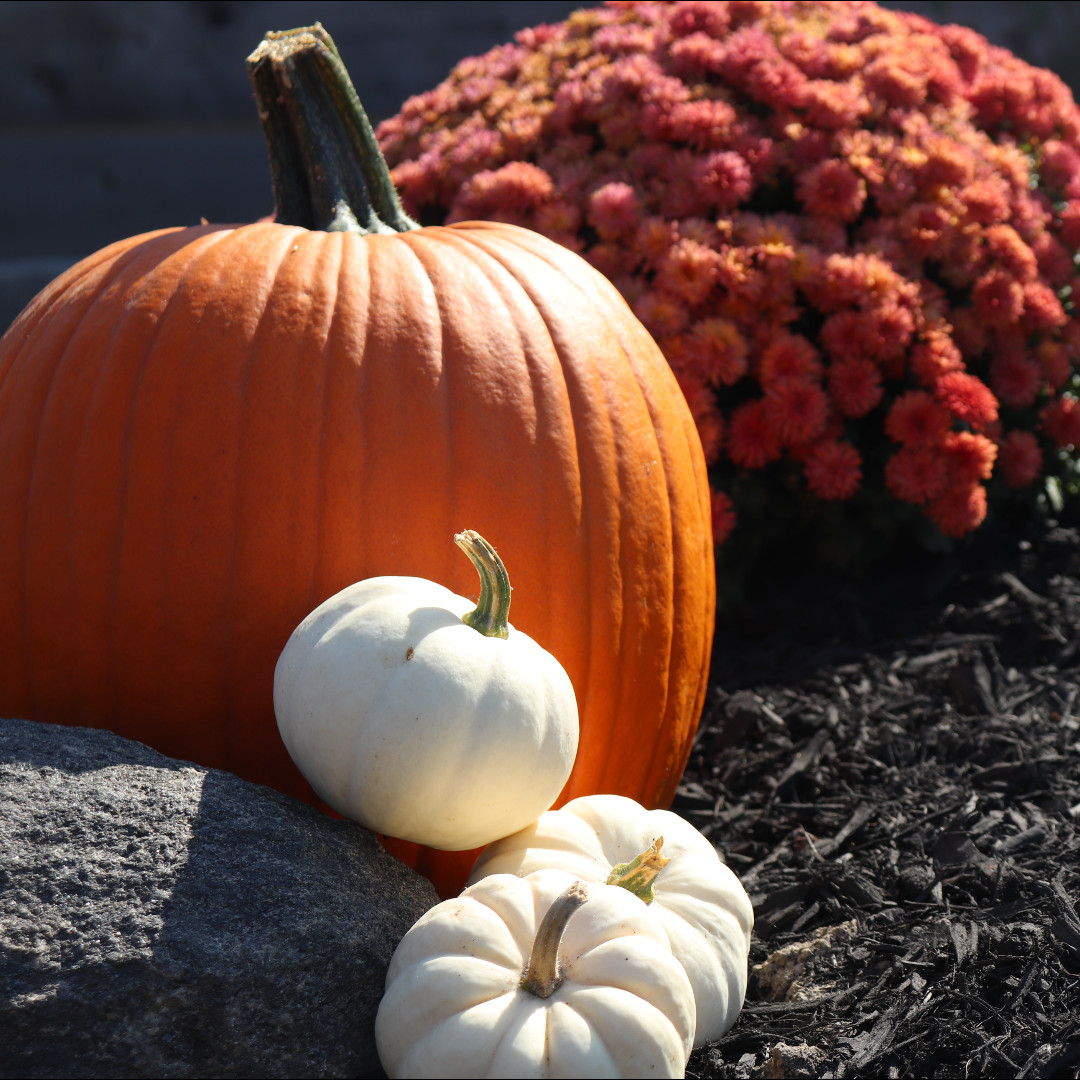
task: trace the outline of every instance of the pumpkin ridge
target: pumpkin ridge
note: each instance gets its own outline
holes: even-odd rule
[[[648,781],[651,786],[666,775],[657,804],[667,805],[673,797],[692,747],[694,731],[704,706],[715,611],[715,585],[711,539],[711,510],[705,503],[706,470],[697,431],[666,362],[649,373],[637,362],[639,351],[627,345],[625,323],[613,317],[606,320],[618,340],[649,416],[659,452],[665,449],[665,436],[671,437],[673,425],[662,422],[664,412],[669,416],[676,407],[682,412],[678,429],[684,436],[683,448],[690,451],[688,456],[698,480],[695,494],[700,508],[700,529],[703,540],[701,556],[695,557],[690,539],[681,545],[681,536],[695,532],[684,525],[681,529],[672,516],[674,511],[672,477],[663,463],[672,456],[657,452],[656,461],[664,469],[668,500],[663,509],[669,519],[670,553],[674,566],[682,566],[683,573],[692,572],[694,564],[701,565],[700,585],[710,591],[710,611],[698,633],[687,627],[684,616],[696,606],[678,603],[680,592],[685,599],[688,591],[674,579],[672,600],[674,611],[670,641],[666,700],[674,692],[669,681],[678,656],[683,655],[689,642],[702,639],[702,660],[697,666],[700,673],[695,687],[675,686],[673,701],[665,700],[665,712],[660,713],[655,731],[657,742],[669,739],[672,720],[683,714],[680,739],[659,759],[652,753]],[[567,252],[551,249],[526,230],[518,230],[524,234],[521,244],[561,273]],[[627,307],[622,297],[591,286],[588,291],[597,305]],[[647,379],[663,381],[667,386],[665,409],[644,389]],[[505,236],[493,229],[490,236],[476,237],[476,242],[506,243]],[[590,286],[605,285],[607,280],[590,277]],[[680,546],[684,548],[682,560],[678,557]],[[680,708],[684,699],[689,708]]]
[[[356,579],[353,567],[368,563],[367,535],[362,527],[363,507],[371,505],[367,482],[372,471],[366,467],[366,433],[372,430],[367,410],[373,396],[366,390],[372,364],[368,352],[371,336],[369,328],[371,261],[368,244],[347,241],[343,236],[339,242],[340,256],[334,290],[334,313],[325,342],[327,411],[324,420],[327,442],[324,452],[321,482],[327,486],[320,507],[320,532],[327,542],[318,552],[308,611]],[[356,486],[326,483],[331,470],[339,476],[346,469]],[[351,334],[363,338],[359,343],[345,338],[346,326]],[[353,316],[353,305],[361,312]]]
[[[136,374],[131,380],[131,393],[123,412],[125,420],[124,433],[120,442],[126,447],[131,445],[135,403],[147,361],[153,354],[164,316],[177,296],[177,291],[172,289],[164,306],[155,312],[155,324],[150,334],[144,341]],[[125,300],[150,277],[159,273],[163,266],[183,253],[190,257],[178,279],[178,283],[191,273],[192,267],[205,249],[214,247],[233,231],[209,226],[204,235],[214,234],[212,241],[200,246],[196,252],[191,252],[192,240],[187,240],[163,258],[155,254],[153,264],[149,270],[135,279],[125,291]],[[121,570],[120,561],[122,545],[114,544],[109,579],[108,595],[112,598],[108,615],[109,655],[115,657],[112,638],[115,625],[115,607]],[[118,534],[123,535],[129,471],[125,467],[119,474],[119,493]],[[105,371],[113,367],[115,340],[110,340],[110,345],[102,354],[101,370]],[[115,661],[111,666],[109,685],[113,687],[112,698],[114,703],[117,698]],[[100,379],[95,382],[95,394],[100,393],[102,384]],[[115,711],[115,703],[108,711],[111,716]],[[177,239],[187,230],[178,230]]]
[[[432,316],[438,323],[438,387],[439,391],[442,446],[441,460],[458,461],[463,459],[456,453],[455,446],[458,425],[455,418],[469,415],[457,399],[468,386],[468,381],[452,378],[455,366],[450,331],[453,325],[452,291],[444,288],[436,281],[443,275],[439,260],[430,258],[429,245],[425,244],[426,233],[422,230],[398,234],[403,246],[418,263],[431,290]],[[460,508],[466,505],[456,470],[448,468],[445,472],[446,497],[442,504],[447,510],[438,529],[452,536],[461,526],[452,515],[462,510],[450,511],[451,507]],[[460,575],[462,569],[452,550],[447,548],[445,554],[441,554],[441,565],[446,567],[446,572]],[[471,598],[475,594],[476,583],[470,577],[470,589],[456,591]],[[469,520],[484,530],[486,522],[482,519],[478,522],[470,515]],[[446,576],[438,580],[453,580]]]
[[[634,392],[634,418],[648,417],[649,434],[655,445],[654,459],[659,462],[662,458],[660,442],[638,371],[629,363],[622,379],[593,378],[585,381],[585,372],[570,368],[582,387],[588,381],[594,392],[571,394],[571,400],[594,400],[596,386],[602,387],[610,406],[605,411],[605,418],[617,414],[626,418],[627,409],[624,398],[620,401],[621,409],[610,408],[611,386],[616,383],[626,395],[631,382],[624,375],[630,375]],[[595,775],[598,760],[605,762],[598,768],[602,778],[599,782],[601,790],[609,789],[622,780],[621,762],[627,755],[618,753],[622,745],[618,724],[605,724],[606,740],[604,746],[597,746],[595,740],[590,740],[582,769],[575,768],[575,772]],[[621,615],[617,629],[619,645],[617,650],[625,659],[632,655],[631,645],[640,640],[643,624],[637,621],[641,617],[633,608],[633,600],[626,592],[628,584],[619,573],[617,586],[621,600]],[[559,312],[552,313],[550,299],[539,289],[533,286],[533,275],[523,271],[515,263],[515,270],[519,271],[519,282],[528,294],[531,302],[544,320],[560,358],[566,350],[558,347],[558,335],[555,328],[559,321]],[[611,505],[622,506],[628,501],[625,467],[616,449],[621,438],[628,438],[629,434],[625,427],[618,429],[607,423],[608,456],[618,464],[616,479],[617,490],[610,500]],[[597,315],[603,318],[605,327],[617,342],[625,360],[628,354],[622,335],[617,332],[611,299],[602,288],[589,288],[588,293]],[[633,664],[632,660],[625,671],[618,672],[618,695],[611,704],[610,713],[615,717],[622,715],[626,704],[635,698]],[[560,258],[547,258],[549,245],[537,243],[530,235],[528,243],[521,245],[525,253],[543,262],[549,270],[563,280],[568,280],[565,266]],[[612,561],[621,567],[624,561],[623,550],[631,522],[625,514],[619,513],[609,525],[618,529],[619,543],[614,547]],[[674,559],[674,524],[671,519],[670,495],[671,485],[665,474],[664,484],[665,500],[651,499],[668,520],[669,558]],[[496,252],[511,245],[512,241],[502,233],[494,232],[469,237],[470,241],[489,252],[494,248]],[[667,687],[674,658],[669,648],[665,667],[663,701],[666,708],[669,691]],[[665,713],[660,713],[653,728],[656,739],[670,727],[670,716],[664,724]],[[562,801],[587,792],[577,790],[573,774],[562,797]],[[588,277],[590,285],[607,284],[603,280],[597,281],[590,275],[579,275],[574,284],[580,291],[584,288],[581,277]],[[578,445],[596,446],[595,431],[590,429],[590,439],[577,439]],[[650,762],[649,752],[641,753],[639,746],[633,756],[644,764]],[[679,726],[683,729],[696,725],[696,716],[685,718]],[[606,478],[612,471],[610,459],[601,471]],[[572,410],[576,424],[588,419]],[[583,481],[589,470],[580,466]],[[654,771],[650,763],[648,770],[650,774]],[[670,635],[660,627],[670,640]]]
[[[20,373],[29,379],[40,369],[29,371],[26,364],[20,365],[19,359],[25,351],[33,349],[43,335],[55,328],[55,322],[49,318],[54,302],[65,294],[70,286],[82,280],[82,275],[72,272],[81,269],[81,263],[67,272],[65,283],[40,305],[32,331],[40,327],[41,333],[27,332],[18,346],[12,349],[0,378],[0,419],[5,411],[5,391],[12,395]],[[21,572],[18,576],[18,596],[17,609],[23,612],[18,621],[24,654],[27,658],[25,688],[29,703],[26,713],[32,716],[39,707],[31,643],[29,589],[27,569],[33,548],[30,543],[30,514],[25,514],[16,531],[21,532],[20,551]],[[57,373],[72,339],[96,300],[116,272],[115,264],[106,268],[91,297],[91,303],[80,310],[73,319],[62,348],[54,357],[53,364],[40,393],[40,406],[32,411],[40,417],[56,384]],[[40,422],[36,427],[31,440],[30,467],[24,484],[25,498],[16,501],[28,505],[38,475],[39,451],[44,434]],[[18,715],[25,710],[18,703],[4,709]],[[19,429],[3,424],[4,429],[15,432]],[[5,464],[10,467],[11,459],[5,455]],[[96,270],[105,260],[101,260],[91,269]],[[24,403],[24,414],[29,411]]]
[[[447,358],[447,311],[439,288],[413,240],[423,234],[419,231],[366,238],[371,268],[371,309],[378,312],[400,306],[404,316],[397,321],[373,318],[375,332],[368,336],[375,356],[370,371],[378,388],[367,396],[366,406],[375,413],[369,431],[384,431],[391,416],[399,417],[391,436],[392,449],[383,447],[382,454],[400,456],[391,503],[404,518],[404,523],[395,523],[395,531],[406,528],[416,502],[426,497],[414,490],[409,499],[402,483],[421,484],[422,492],[435,491],[440,520],[426,519],[425,530],[434,536],[452,535],[463,527],[460,515],[469,511],[458,500],[453,468],[454,421],[453,388]],[[458,594],[471,595],[476,578],[467,560],[461,560],[453,545],[432,544],[424,554],[424,561],[398,564],[393,544],[382,545],[388,572],[410,574],[439,581]],[[387,503],[385,487],[365,494],[367,507],[384,507]],[[422,340],[417,341],[406,329],[405,323],[423,326]],[[394,356],[386,355],[392,342]]]
[[[334,243],[327,234],[321,234],[320,239],[326,262],[332,262],[332,269],[326,269],[326,264],[320,264],[320,273],[314,277],[316,282],[325,282],[325,310],[330,313],[322,332],[321,362],[322,389],[320,415],[325,418],[332,414],[332,366],[328,359],[342,284],[342,273],[346,255],[346,245],[343,238]],[[327,510],[331,485],[328,480],[331,459],[324,439],[318,441],[319,450],[315,472],[317,479],[317,513],[315,521],[316,555],[312,562],[308,601],[310,611],[325,598],[318,596],[318,583],[321,573],[322,554],[326,549],[325,537],[328,531]]]
[[[259,256],[273,275],[264,290],[244,359],[236,358],[238,377],[236,389],[238,431],[235,446],[236,476],[248,475],[259,463],[258,439],[252,440],[252,421],[259,418],[261,397],[251,386],[257,375],[282,369],[293,353],[279,359],[274,335],[265,330],[267,312],[293,291],[283,280],[291,256],[314,244],[325,248],[326,234],[293,226],[249,226],[244,238],[247,244],[259,239]],[[225,749],[228,760],[238,764],[244,761],[246,745],[265,736],[251,720],[251,709],[245,708],[243,680],[236,676],[225,681],[225,703],[229,720]],[[259,527],[245,529],[244,523],[259,518],[244,508],[244,493],[234,483],[227,581],[240,582],[247,565],[246,554],[255,533],[254,547],[259,548],[262,538]],[[243,608],[239,606],[240,589],[232,587],[222,613],[225,632],[222,649],[229,672],[243,671],[242,655],[247,639]],[[319,601],[311,602],[316,572],[314,557],[303,568],[311,576],[308,592],[301,604],[308,611]],[[321,281],[318,254],[303,279],[308,288],[312,281]],[[324,385],[320,399],[325,403],[326,365],[307,365],[321,373]],[[297,328],[293,341],[301,339],[310,328],[310,318]],[[316,437],[312,441],[318,461],[322,460],[323,441]],[[265,491],[252,492],[256,500],[267,497]],[[322,491],[322,465],[316,471]],[[290,230],[278,240],[278,229]],[[321,546],[316,542],[310,550],[318,552]],[[320,496],[315,496],[315,505],[321,507]],[[318,537],[319,525],[316,517],[315,532]],[[287,557],[296,558],[298,553],[289,553]]]
[[[66,291],[71,284],[83,279],[95,270],[111,261],[117,261],[127,254],[136,252],[142,244],[172,233],[184,232],[184,227],[178,226],[155,230],[118,240],[74,263],[47,284],[21,309],[3,336],[13,335],[25,330],[16,352],[23,347],[30,332],[41,324],[42,319],[47,319],[54,304]],[[21,328],[19,324],[30,320],[30,327]],[[0,387],[3,381],[3,371],[0,367]]]
[[[686,620],[695,608],[685,602],[685,583],[679,580],[680,567],[685,575],[696,563],[702,566],[702,586],[714,592],[713,582],[710,510],[699,497],[698,518],[692,529],[687,521],[675,521],[678,491],[666,462],[677,456],[693,462],[696,473],[700,465],[704,478],[704,459],[697,430],[676,384],[666,401],[658,400],[658,393],[645,393],[646,374],[634,363],[637,354],[624,335],[625,327],[612,319],[613,329],[651,420],[658,451],[654,465],[662,471],[669,501],[660,509],[667,513],[670,542],[668,554],[670,594],[665,600],[673,615],[670,626],[666,628],[669,660],[664,697],[649,758],[652,764],[648,777],[648,787],[662,792],[658,804],[668,806],[682,777],[692,746],[698,718],[702,713],[707,686],[715,601],[703,627],[687,627]],[[673,682],[674,657],[683,655],[700,639],[702,646],[698,680],[693,687]],[[677,742],[670,739],[671,724],[681,715],[690,725]],[[684,413],[681,425],[665,422],[677,408]],[[664,453],[680,435],[682,455]],[[694,537],[704,539],[701,554],[694,553]],[[667,742],[666,752],[656,752]]]
[[[552,322],[530,288],[530,268],[520,265],[536,256],[529,247],[515,243],[519,229],[512,230],[515,238],[502,244],[487,244],[486,230],[473,228],[478,222],[423,230],[436,242],[461,249],[482,272],[511,284],[528,302],[528,310],[543,330],[553,370],[558,372],[566,418],[566,429],[574,443],[573,480],[579,502],[575,512],[580,537],[585,537],[587,546],[580,559],[583,594],[575,596],[586,660],[584,669],[579,669],[579,657],[564,654],[556,648],[555,654],[569,672],[579,671],[575,684],[583,735],[574,772],[604,773],[595,760],[609,758],[616,734],[611,724],[604,724],[608,740],[601,746],[593,736],[583,737],[590,724],[597,677],[595,658],[611,654],[602,638],[606,628],[593,619],[594,604],[588,599],[605,586],[593,570],[595,550],[605,551],[608,546],[583,527],[581,507],[590,501],[586,498],[587,477],[595,471],[608,476],[610,468],[587,468],[582,446],[594,446],[595,440],[582,438],[581,423],[601,421],[610,430],[607,414],[582,421],[582,401],[587,412],[596,412],[589,404],[597,395],[581,390],[584,383],[568,358],[570,351],[559,339]],[[547,648],[557,635],[549,619],[534,626],[528,618],[518,623]],[[551,267],[556,276],[561,297],[579,286],[556,267]],[[594,529],[610,530],[610,521],[596,522],[594,514]],[[516,317],[512,320],[520,339],[527,337]],[[562,569],[549,569],[547,581],[562,575]],[[608,558],[609,565],[618,565],[618,553],[613,551]],[[566,582],[560,582],[559,593],[568,591]],[[613,445],[609,439],[608,452],[615,457]],[[553,556],[556,545],[550,544],[547,551]],[[606,500],[606,505],[617,505],[617,500]],[[558,802],[569,797],[565,789]],[[575,783],[572,775],[567,787]]]
[[[536,396],[532,390],[533,378],[525,347],[528,336],[520,326],[521,306],[510,303],[505,294],[505,284],[510,281],[516,282],[503,265],[486,253],[483,260],[477,259],[477,249],[454,230],[437,227],[411,233],[404,233],[400,236],[421,262],[432,285],[440,314],[444,379],[447,388],[448,452],[456,459],[454,434],[460,430],[453,417],[471,416],[475,412],[467,402],[455,401],[455,389],[472,389],[473,379],[457,380],[451,377],[457,365],[456,357],[471,350],[472,342],[455,343],[445,330],[452,322],[447,298],[454,294],[451,287],[463,272],[476,271],[485,285],[485,294],[479,298],[473,290],[473,299],[497,310],[501,317],[493,320],[500,327],[513,329],[516,339],[517,357],[530,376],[528,436],[533,445],[537,440]],[[548,597],[531,596],[528,601],[530,609],[526,618],[531,627],[527,632],[541,643],[548,634],[537,630],[539,612],[543,610]],[[520,469],[528,463],[532,476],[525,482],[531,491],[537,491],[545,473],[537,459],[515,461],[515,482],[522,483]],[[456,491],[450,505],[463,505],[464,496]],[[448,252],[452,252],[453,270],[447,270]],[[502,549],[503,541],[497,536],[494,542]],[[549,555],[553,546],[547,543],[545,549]],[[492,446],[491,453],[499,454],[498,447]],[[514,415],[520,417],[520,410],[514,409]],[[479,520],[482,532],[486,522]],[[530,567],[535,573],[536,565],[534,561]],[[456,475],[452,474],[452,480],[458,484]]]
[[[156,318],[152,333],[139,351],[140,371],[126,414],[126,442],[133,450],[122,471],[123,503],[117,521],[112,570],[113,617],[110,623],[110,681],[123,701],[134,697],[155,714],[156,731],[175,757],[190,758],[209,753],[225,767],[234,766],[227,753],[227,725],[218,722],[200,734],[197,748],[184,728],[184,711],[192,708],[212,714],[228,708],[227,676],[218,675],[198,686],[188,681],[211,634],[217,642],[229,632],[225,614],[230,586],[219,590],[225,599],[207,600],[207,578],[227,583],[222,532],[214,536],[214,559],[198,562],[192,576],[198,587],[178,583],[178,567],[193,565],[210,544],[210,536],[227,517],[202,501],[196,509],[185,489],[197,484],[223,506],[235,493],[236,446],[229,447],[215,463],[221,472],[193,471],[188,457],[194,450],[206,458],[204,442],[222,440],[236,425],[213,424],[200,410],[193,418],[184,412],[185,389],[196,379],[214,378],[198,393],[228,415],[237,367],[233,355],[218,365],[204,357],[208,341],[224,338],[232,324],[250,349],[251,323],[236,315],[236,298],[226,299],[210,288],[214,277],[227,281],[238,254],[247,250],[256,236],[277,234],[278,226],[263,224],[202,231],[164,259],[131,290],[169,288],[167,302],[154,308]],[[153,613],[170,608],[186,614],[186,621],[163,623]],[[249,279],[243,281],[243,304],[250,305],[254,290]],[[193,627],[199,603],[207,617],[201,630]],[[172,699],[179,690],[181,705]]]
[[[587,557],[575,559],[570,577],[565,560],[557,556],[563,543],[560,532],[569,528],[580,535],[583,502],[580,451],[564,364],[547,325],[529,301],[518,274],[486,246],[474,242],[471,233],[479,223],[470,222],[451,227],[433,227],[401,236],[406,243],[451,250],[481,274],[490,288],[489,300],[504,316],[494,321],[514,331],[522,368],[528,379],[528,433],[531,443],[545,451],[515,462],[515,482],[521,485],[520,470],[528,463],[532,471],[523,484],[537,495],[532,505],[533,516],[543,515],[543,544],[530,544],[528,561],[534,582],[559,582],[558,587],[521,594],[525,606],[518,609],[517,625],[544,646],[553,650],[566,670],[578,673],[574,680],[581,712],[591,677],[591,650],[586,646],[593,632],[592,605],[579,603],[578,596],[588,585]],[[553,494],[565,504],[560,512],[553,511],[544,490],[551,484],[560,489]],[[577,641],[563,640],[569,627],[578,628]],[[579,670],[580,656],[586,657],[584,670]],[[536,340],[542,328],[544,347]]]
[[[665,464],[666,456],[662,442],[662,426],[653,400],[645,391],[642,378],[633,362],[633,355],[621,333],[618,319],[608,318],[608,325],[622,353],[628,376],[626,381],[637,388],[640,408],[649,419],[650,433],[655,452],[650,471],[659,469],[667,499],[658,501],[656,510],[666,522],[666,551],[650,551],[649,567],[655,567],[662,557],[664,570],[659,583],[665,594],[659,601],[662,610],[672,614],[670,623],[664,621],[648,636],[653,639],[658,631],[663,637],[662,654],[667,657],[662,676],[658,671],[658,684],[663,687],[654,716],[651,745],[645,746],[650,730],[642,728],[642,741],[635,749],[649,764],[646,782],[651,789],[657,786],[657,772],[670,771],[670,745],[667,752],[662,751],[662,743],[671,741],[671,729],[678,716],[672,716],[672,670],[674,657],[678,655],[675,629],[678,621],[679,562],[676,549],[677,541],[672,500],[673,484]],[[642,635],[639,628],[627,625],[621,647],[623,656],[631,656],[635,640],[641,645]],[[695,715],[688,718],[692,724],[697,720]]]
[[[55,396],[56,386],[63,385],[68,367],[80,369],[86,364],[85,337],[93,322],[103,295],[129,275],[138,283],[159,264],[154,249],[159,238],[177,237],[176,251],[185,246],[178,240],[183,230],[167,230],[153,235],[149,241],[141,236],[111,246],[114,261],[100,260],[83,273],[82,263],[78,264],[49,304],[43,334],[47,334],[53,323],[48,316],[57,306],[68,311],[67,294],[101,267],[101,276],[87,296],[80,296],[76,317],[67,331],[63,346],[53,354],[55,358],[41,405],[35,412],[39,419],[24,505],[41,505],[40,496],[36,499],[33,492],[40,489],[40,465],[49,458],[43,453],[43,444],[56,429],[56,422],[50,421],[50,413],[63,406]],[[30,644],[36,636],[30,614],[34,607],[27,601],[32,592],[31,556],[41,558],[41,535],[47,537],[45,547],[52,546],[55,552],[51,575],[70,565],[70,555],[59,548],[71,534],[58,532],[56,522],[35,527],[35,515],[28,511],[23,520],[23,571],[21,575],[24,644],[30,657],[35,653]],[[44,687],[31,658],[27,676],[33,715],[55,715],[55,705],[42,709],[43,702],[64,692],[46,679]],[[76,479],[81,461],[79,453],[65,455],[60,474],[68,491],[77,489]],[[60,709],[61,717],[98,725],[109,722],[106,717],[84,714],[65,700]],[[84,639],[92,651],[99,643],[100,628],[79,625],[77,620],[71,620],[76,637]],[[91,385],[96,390],[106,363],[102,360]],[[40,348],[39,339],[24,342],[24,347]],[[72,644],[72,653],[85,657],[85,651]],[[54,487],[51,475],[44,482],[49,490]],[[81,425],[85,439],[86,414]]]

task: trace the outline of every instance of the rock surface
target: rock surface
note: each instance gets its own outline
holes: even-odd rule
[[[85,1076],[382,1076],[374,1044],[374,1019],[390,956],[408,927],[438,899],[428,882],[386,854],[367,831],[234,776],[167,758],[108,732],[9,720],[0,724],[0,1077]]]

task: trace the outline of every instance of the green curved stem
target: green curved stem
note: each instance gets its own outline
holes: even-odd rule
[[[652,902],[654,898],[653,882],[660,872],[671,860],[661,852],[663,836],[656,838],[650,848],[629,861],[614,866],[605,884],[620,886],[633,893],[647,904]]]
[[[246,61],[268,148],[277,207],[275,221],[321,231],[350,231],[362,234],[406,232],[420,227],[405,214],[372,128],[331,37],[318,22],[311,27],[268,33]]]
[[[454,536],[455,543],[468,555],[479,575],[482,587],[476,609],[463,615],[461,620],[487,637],[508,638],[508,618],[511,596],[511,587],[505,566],[493,547],[474,530],[466,530]]]
[[[559,963],[558,952],[563,934],[571,916],[587,899],[587,889],[581,881],[575,881],[568,889],[558,896],[546,913],[537,931],[532,950],[521,979],[521,989],[543,999],[550,997],[562,982],[563,978]]]

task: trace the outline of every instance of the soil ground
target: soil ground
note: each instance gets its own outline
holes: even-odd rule
[[[857,582],[841,577],[774,576],[754,591],[754,602],[720,621],[704,721],[674,808],[712,838],[751,895],[756,917],[747,1000],[740,1019],[721,1041],[694,1052],[688,1077],[1078,1077],[1080,1072],[1080,536],[1075,520],[986,533],[947,556],[917,556]]]

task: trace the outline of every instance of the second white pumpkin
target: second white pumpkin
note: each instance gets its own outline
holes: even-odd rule
[[[319,796],[340,813],[386,835],[450,851],[478,847],[527,825],[553,804],[572,770],[578,743],[577,705],[572,685],[557,659],[505,621],[510,586],[495,551],[473,532],[455,538],[481,572],[481,601],[478,605],[433,582],[413,577],[379,577],[353,584],[322,603],[297,627],[278,660],[274,686],[274,705],[282,738],[298,767]],[[502,607],[502,632],[490,635],[463,621],[485,606]]]
[[[605,794],[576,798],[559,810],[549,811],[528,827],[491,845],[480,855],[469,879],[473,883],[490,874],[508,873],[525,876],[541,868],[556,868],[589,883],[605,883],[616,865],[629,862],[662,836],[664,854],[669,861],[655,878],[649,912],[666,933],[673,952],[685,968],[695,993],[697,1045],[716,1040],[733,1025],[741,1009],[747,984],[749,947],[754,919],[752,903],[735,875],[719,858],[711,842],[682,817],[665,810],[648,810],[629,798]]]

